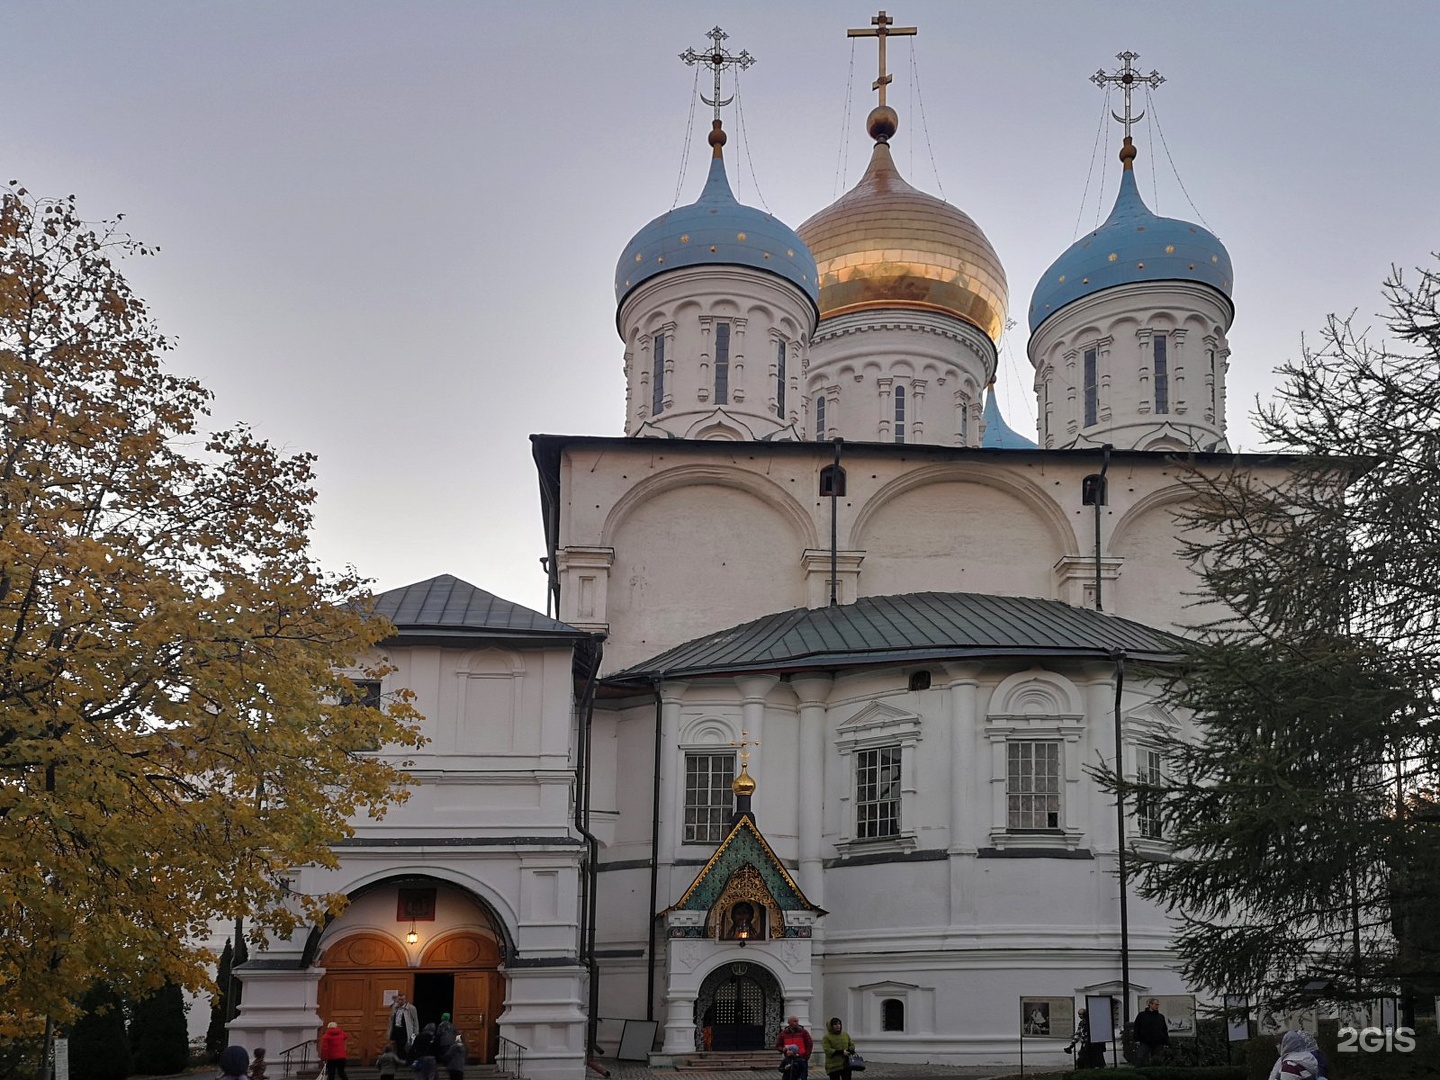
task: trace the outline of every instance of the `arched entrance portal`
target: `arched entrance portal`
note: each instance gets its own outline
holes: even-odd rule
[[[739,1051],[769,1049],[778,1037],[784,1004],[780,986],[774,975],[761,965],[745,962],[733,962],[710,973],[701,984],[695,1007],[698,1046],[717,1051]]]
[[[335,1021],[349,1033],[349,1059],[368,1063],[382,1051],[387,1040],[390,1005],[401,992],[415,1005],[422,1025],[438,1022],[447,1011],[467,1045],[469,1062],[491,1063],[496,1053],[499,1016],[505,1001],[505,978],[500,969],[506,953],[489,912],[468,893],[433,882],[408,881],[353,896],[349,907],[325,930],[317,963],[325,972],[319,983],[317,1004],[322,1022]]]
[[[497,969],[502,959],[493,941],[473,933],[455,933],[436,943],[422,955],[419,966],[411,968],[402,950],[393,942],[374,934],[362,932],[342,939],[326,950],[320,964],[326,971],[318,987],[318,1004],[321,1018],[336,1022],[352,1036],[348,1044],[351,1060],[370,1061],[381,1052],[388,1037],[387,1025],[391,1003],[397,993],[404,993],[416,1006],[423,1024],[437,1022],[442,1012],[449,1012],[469,1051],[469,1061],[488,1063],[494,1058],[498,1016],[504,1002],[504,977]]]

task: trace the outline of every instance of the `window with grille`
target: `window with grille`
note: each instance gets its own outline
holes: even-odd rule
[[[887,998],[882,1001],[881,1010],[882,1030],[888,1032],[903,1032],[905,1028],[905,1004],[901,999]]]
[[[657,334],[653,340],[652,406],[651,411],[652,416],[658,415],[663,411],[664,389],[664,378],[666,339],[663,334]]]
[[[1156,334],[1152,336],[1155,413],[1160,414],[1168,414],[1168,337],[1163,334]]]
[[[1025,741],[1007,743],[1007,828],[1017,830],[1060,829],[1060,742]]]
[[[1149,839],[1161,839],[1162,835],[1159,801],[1155,794],[1141,790],[1137,796],[1137,820],[1141,837]],[[1137,781],[1142,784],[1159,785],[1162,781],[1162,755],[1158,750],[1144,749],[1139,752],[1138,758]]]
[[[723,840],[734,811],[734,796],[730,786],[735,777],[735,755],[731,753],[717,754],[691,753],[686,755],[684,843],[717,843]]]
[[[899,443],[905,443],[906,397],[904,385],[896,385],[893,390],[894,406],[894,442]]]
[[[1098,408],[1097,352],[1094,347],[1084,351],[1083,363],[1084,425],[1088,427],[1097,424]]]
[[[777,344],[776,362],[777,374],[776,401],[777,416],[783,420],[785,415],[787,373],[786,369],[787,347],[785,340],[779,340]]]
[[[827,437],[826,409],[827,405],[825,396],[821,394],[815,398],[815,423],[814,436],[817,441],[825,441]]]
[[[856,768],[856,837],[860,839],[884,838],[898,835],[900,831],[900,799],[901,747],[897,745],[859,751],[855,754]]]
[[[715,325],[714,371],[715,383],[715,404],[728,404],[728,380],[730,356],[730,323],[720,322]]]

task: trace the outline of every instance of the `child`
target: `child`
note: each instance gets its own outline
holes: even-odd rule
[[[266,1051],[263,1047],[254,1049],[252,1061],[248,1076],[250,1080],[267,1080],[267,1064],[265,1059]]]
[[[445,1051],[443,1062],[448,1071],[449,1080],[463,1080],[463,1071],[467,1052],[461,1035],[456,1033],[453,1040]]]
[[[379,1072],[380,1080],[394,1080],[400,1067],[405,1062],[396,1054],[396,1045],[395,1041],[388,1041],[383,1052],[376,1059],[374,1064]]]

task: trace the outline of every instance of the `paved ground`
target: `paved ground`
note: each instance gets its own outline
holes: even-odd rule
[[[921,1064],[891,1064],[871,1062],[863,1076],[865,1080],[989,1080],[993,1078],[1014,1076],[1017,1070],[1012,1066],[952,1066]],[[636,1062],[619,1062],[609,1058],[599,1061],[610,1073],[610,1080],[771,1080],[772,1073],[767,1070],[741,1069],[714,1071],[678,1070],[666,1067],[652,1067]],[[349,1080],[375,1080],[379,1075],[374,1069],[352,1065],[348,1070]],[[154,1078],[154,1080],[208,1080],[216,1075],[214,1069],[204,1069],[170,1078]],[[283,1080],[283,1070],[276,1061],[268,1069],[269,1080]],[[810,1080],[825,1080],[824,1074],[812,1068]],[[592,1071],[587,1073],[587,1080],[601,1080],[598,1074]],[[475,1074],[476,1070],[467,1068],[467,1076]]]

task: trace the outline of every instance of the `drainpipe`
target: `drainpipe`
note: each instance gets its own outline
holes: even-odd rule
[[[598,842],[590,830],[593,720],[594,704],[603,657],[603,635],[596,634],[590,639],[593,652],[589,670],[580,703],[580,722],[582,726],[577,756],[576,826],[586,843],[586,858],[581,880],[580,913],[581,919],[580,960],[588,969],[587,1056],[595,1044],[598,1025],[598,999],[599,977],[595,956]]]
[[[660,821],[663,704],[662,699],[663,674],[654,677],[655,717],[652,807],[652,828],[650,866],[650,884],[648,913],[649,925],[646,957],[647,967],[646,1021],[654,1021],[654,1005],[656,976],[655,969],[655,959],[657,928],[655,913],[658,900],[658,879],[659,875],[658,852]]]
[[[1130,975],[1126,841],[1122,717],[1122,701],[1125,655],[1124,651],[1116,651],[1110,655],[1115,664],[1114,728],[1117,776],[1116,799],[1118,850],[1119,902],[1122,979],[1122,1009],[1126,1012],[1121,1024],[1128,1023]]]

